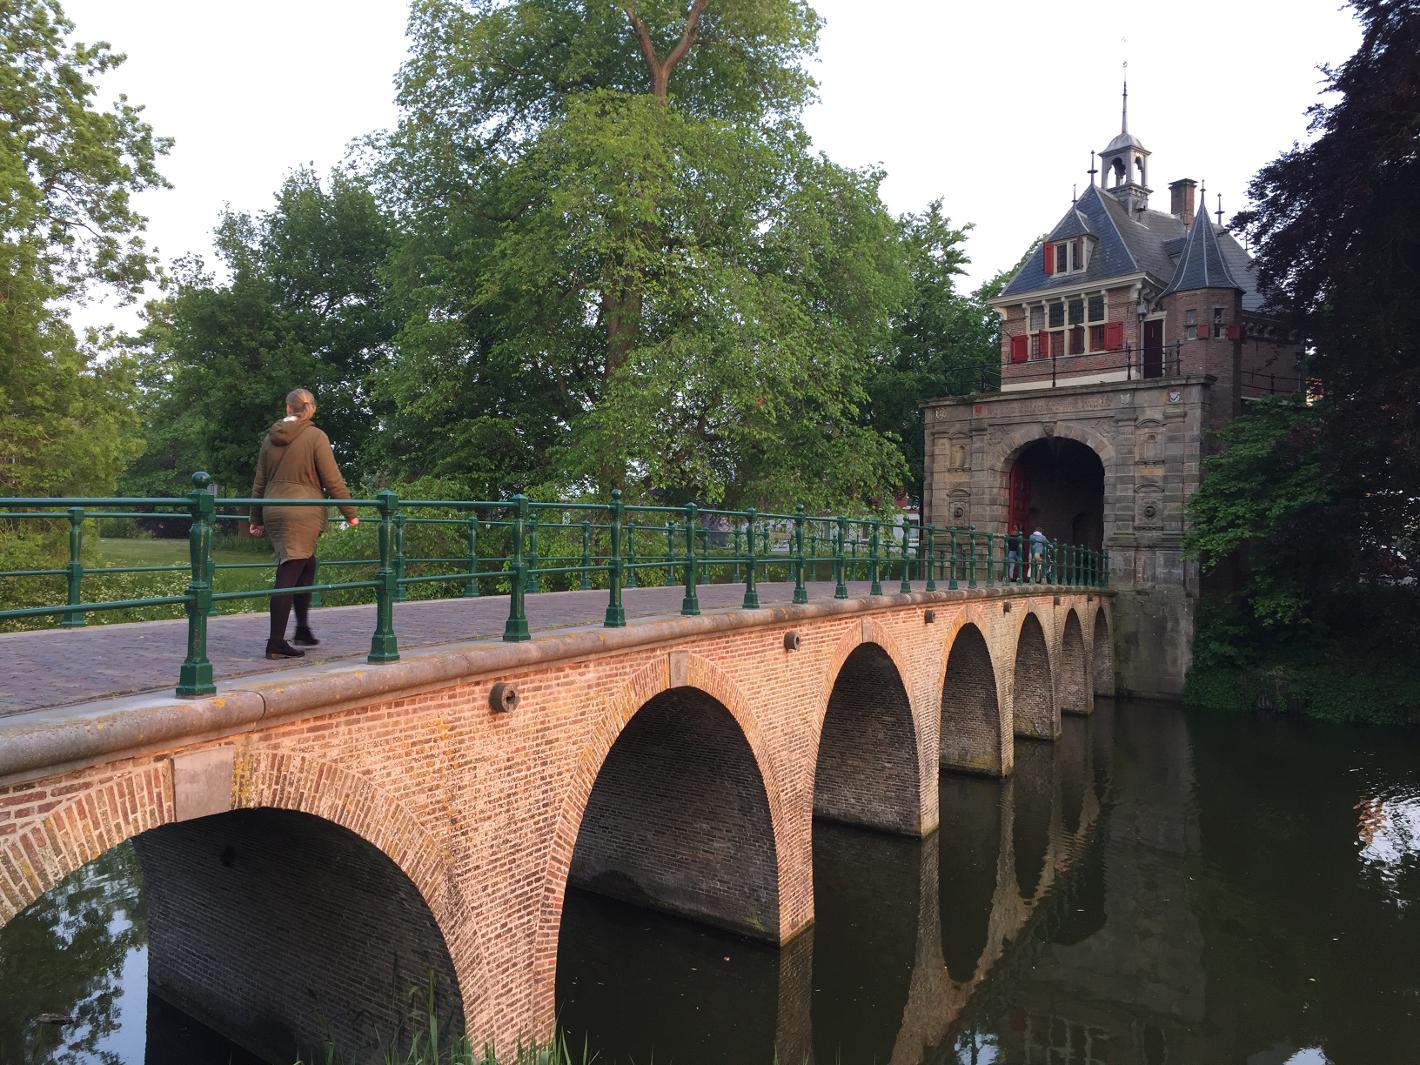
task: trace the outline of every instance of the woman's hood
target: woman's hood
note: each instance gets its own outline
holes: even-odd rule
[[[310,424],[309,420],[304,420],[289,416],[274,423],[269,431],[269,436],[272,444],[276,446],[286,446],[293,442]]]

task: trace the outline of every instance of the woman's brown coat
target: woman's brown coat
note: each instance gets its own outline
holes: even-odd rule
[[[350,495],[337,466],[329,440],[325,433],[307,420],[288,417],[274,424],[262,446],[251,493],[253,498],[321,499],[327,496],[334,499],[349,499]],[[278,565],[286,561],[314,557],[318,537],[326,525],[327,507],[253,506],[250,520],[253,525],[264,526]],[[355,507],[343,506],[341,510],[347,520],[357,518]]]

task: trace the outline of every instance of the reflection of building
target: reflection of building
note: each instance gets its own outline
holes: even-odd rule
[[[1184,503],[1198,483],[1205,433],[1231,422],[1247,397],[1299,387],[1295,346],[1284,342],[1264,316],[1249,256],[1196,202],[1194,180],[1172,181],[1168,212],[1149,209],[1149,153],[1125,125],[1100,156],[1106,184],[1093,179],[994,301],[1003,325],[1000,392],[924,403],[926,442],[925,510],[928,521],[1002,533],[1040,529],[1050,538],[1108,549],[1113,585],[1133,593],[1120,597],[1120,674],[1125,688],[1140,694],[1177,695],[1187,669],[1198,574],[1180,555]]]

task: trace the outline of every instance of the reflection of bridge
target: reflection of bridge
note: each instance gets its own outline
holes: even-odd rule
[[[142,697],[14,714],[0,724],[0,921],[112,845],[134,837],[152,894],[153,980],[198,1015],[294,1027],[318,1015],[340,1023],[341,1002],[312,1002],[301,973],[313,966],[348,974],[347,992],[390,1001],[430,969],[447,974],[439,991],[446,1013],[462,1007],[473,1035],[511,1039],[551,1028],[562,895],[569,882],[784,944],[813,922],[811,821],[816,816],[922,837],[939,825],[938,765],[1008,776],[1019,736],[1060,739],[1062,711],[1089,714],[1095,692],[1114,690],[1109,593],[1066,588],[1039,595],[1009,587],[848,598],[645,621],[622,629],[576,628],[525,643],[443,645],[379,668],[339,662],[255,678],[201,700]],[[991,924],[978,974],[948,988],[945,966],[926,966],[917,996],[938,1004],[969,990],[1058,874],[1063,859],[1052,843],[1035,858],[996,861]],[[1085,831],[1097,806],[1084,782],[1046,816],[1048,841]],[[269,1037],[251,1029],[230,1034],[251,1046]],[[423,925],[434,930],[435,951],[416,946]],[[901,1038],[926,1046],[937,1033],[926,1029]]]

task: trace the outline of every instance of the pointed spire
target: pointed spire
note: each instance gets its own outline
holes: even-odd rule
[[[1128,134],[1127,121],[1127,58],[1123,63],[1124,72],[1121,127],[1121,134]]]
[[[1160,294],[1161,298],[1176,292],[1204,289],[1237,289],[1241,288],[1232,274],[1223,255],[1205,203],[1202,210],[1197,213],[1180,252],[1174,275],[1168,286]]]
[[[1095,177],[1098,172],[1096,164],[1096,152],[1091,150],[1091,166],[1088,172],[1090,179],[1090,184],[1093,188],[1095,184]]]
[[[1223,211],[1221,205],[1221,194],[1216,194],[1217,210],[1216,209],[1217,223],[1219,228],[1222,228],[1222,221]]]

